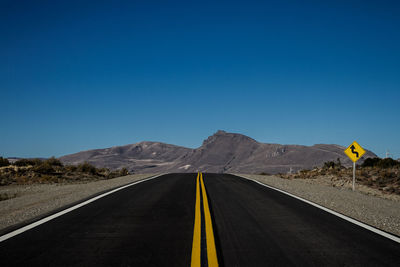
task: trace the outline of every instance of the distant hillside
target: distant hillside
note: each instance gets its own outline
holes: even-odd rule
[[[269,173],[285,173],[302,169],[307,169],[317,166],[322,166],[324,162],[340,159],[344,166],[350,166],[351,162],[343,152],[345,148],[337,145],[319,144],[311,146],[271,144],[261,143],[244,135],[219,131],[213,135],[207,138],[199,148],[193,149],[157,142],[142,142],[134,144],[103,149],[90,150],[64,156],[59,159],[66,164],[78,164],[86,161],[98,167],[104,167],[115,169],[126,167],[132,172],[139,173],[182,172],[194,172],[199,171],[208,172]],[[367,151],[363,158],[376,157],[374,153]],[[359,163],[363,162],[362,158]]]
[[[66,164],[78,164],[86,161],[98,167],[105,167],[113,169],[118,169],[122,167],[127,167],[130,171],[139,172],[154,172],[155,169],[160,169],[161,171],[165,168],[175,163],[179,162],[179,158],[183,155],[189,153],[192,149],[156,142],[142,142],[134,144],[103,149],[90,150],[64,156],[59,159]]]

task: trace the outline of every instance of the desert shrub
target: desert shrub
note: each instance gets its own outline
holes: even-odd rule
[[[270,175],[270,174],[266,172],[262,172],[258,175]]]
[[[340,159],[341,158],[337,158],[337,161],[336,162],[332,161],[325,162],[323,168],[326,169],[331,169],[329,168],[333,169],[338,168],[340,169],[342,166]]]
[[[28,166],[29,164],[28,165],[28,160],[26,159],[19,159],[21,160],[17,160],[14,164],[16,166]]]
[[[99,168],[101,169],[97,169],[97,174],[104,177],[106,177],[112,172],[107,168]]]
[[[0,167],[7,166],[11,165],[10,164],[10,163],[7,158],[0,157]]]
[[[97,169],[94,166],[87,162],[83,162],[85,163],[80,164],[77,166],[77,170],[80,172],[87,173],[94,175],[97,173]]]
[[[342,164],[340,158],[337,158],[337,165],[340,169],[342,166]]]
[[[341,163],[340,162],[328,161],[326,163],[325,161],[323,168],[326,169],[330,169],[339,168],[341,167]]]
[[[376,167],[385,168],[389,168],[397,166],[400,166],[400,162],[397,161],[391,158],[379,159],[381,158],[368,158],[363,162],[362,167]]]
[[[17,175],[22,176],[20,175],[24,175],[29,171],[27,169],[21,168],[17,168],[15,172]]]
[[[78,167],[77,169],[77,166],[73,165],[68,165],[64,167],[67,172],[73,172],[77,171]]]
[[[42,160],[35,158],[33,159],[22,159],[18,160],[13,164],[16,166],[33,166],[40,165],[42,162]]]
[[[397,166],[400,166],[400,162],[397,161],[391,158],[384,158],[386,159],[382,159],[379,161],[377,166],[383,168],[389,168]]]
[[[335,166],[335,162],[331,161],[327,161],[329,162],[325,162],[323,168],[325,169],[334,168]]]
[[[107,168],[104,167],[97,170],[100,172],[104,173],[108,173],[111,171]]]
[[[48,159],[45,162],[51,165],[52,166],[54,166],[63,167],[63,166],[62,162],[58,159],[54,158],[56,157],[52,157]]]
[[[129,174],[129,170],[128,172],[127,168],[122,168],[119,173],[121,177],[122,176],[125,176]]]
[[[368,158],[362,163],[362,167],[373,167],[377,165],[377,162],[381,161],[380,160],[380,158],[376,158],[376,157],[374,158]]]
[[[4,169],[0,171],[0,177],[5,175],[6,174],[14,174],[17,172],[13,169],[15,168],[9,167],[8,168],[4,168]]]
[[[39,173],[44,174],[51,174],[55,172],[54,168],[53,167],[49,162],[45,161],[38,165],[34,166],[33,170]]]

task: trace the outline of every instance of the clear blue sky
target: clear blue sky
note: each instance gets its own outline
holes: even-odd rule
[[[333,143],[346,146],[355,140],[381,157],[388,148],[395,158],[400,158],[400,1],[276,1],[0,1],[0,98],[2,118],[0,124],[0,156],[37,157],[59,156],[83,150],[135,143],[144,140],[165,142],[194,148],[200,146],[203,140],[219,129],[246,134],[261,142],[310,145],[318,143]]]

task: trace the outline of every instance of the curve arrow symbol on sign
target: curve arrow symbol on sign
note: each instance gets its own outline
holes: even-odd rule
[[[358,158],[359,157],[359,153],[355,151],[355,147],[353,144],[350,148],[352,153],[357,155],[355,156]]]

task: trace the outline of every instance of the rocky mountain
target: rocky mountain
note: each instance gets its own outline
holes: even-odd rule
[[[345,147],[337,145],[319,144],[311,146],[271,144],[261,143],[245,135],[220,131],[207,138],[199,148],[193,149],[157,142],[142,142],[129,145],[85,151],[61,157],[60,160],[66,164],[78,164],[86,161],[98,167],[107,167],[113,169],[127,167],[131,172],[140,173],[181,172],[192,172],[201,171],[206,172],[271,173],[284,173],[321,166],[327,161],[335,161],[339,158],[344,166],[350,166],[352,163],[343,152]],[[363,158],[376,157],[374,153],[367,151]]]
[[[179,158],[193,150],[191,149],[158,142],[141,142],[139,143],[102,149],[98,149],[85,151],[60,157],[61,161],[66,164],[78,164],[86,161],[98,167],[106,167],[112,169],[116,169],[125,167],[134,172],[140,172],[144,173],[149,172],[153,172],[153,170],[162,170],[166,169],[180,161]]]

